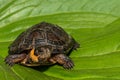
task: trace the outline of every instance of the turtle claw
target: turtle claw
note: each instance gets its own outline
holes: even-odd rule
[[[64,54],[58,54],[54,56],[49,60],[54,64],[55,63],[57,63],[63,66],[64,69],[72,69],[74,65],[74,64],[70,58]]]
[[[77,50],[78,47],[79,49],[80,45],[80,44],[76,42],[74,45],[73,49],[76,50]]]
[[[6,56],[5,63],[8,64],[9,66],[13,66],[14,64],[13,60],[8,56],[7,58]]]
[[[20,62],[26,58],[26,54],[16,54],[14,55],[8,55],[5,59],[5,63],[9,65],[10,66],[12,66],[16,63]]]
[[[64,64],[63,65],[64,69],[72,69],[74,65],[72,61],[70,60],[68,61]]]

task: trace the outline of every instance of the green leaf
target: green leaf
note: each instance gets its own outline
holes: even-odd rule
[[[43,0],[0,0],[0,54],[0,79],[5,80],[34,80],[32,79],[41,80],[93,80],[120,80],[120,26],[120,1],[118,0],[81,0]],[[76,41],[80,43],[81,47],[76,51],[73,51],[70,55],[71,59],[75,62],[75,67],[71,70],[66,70],[61,67],[62,66],[56,65],[55,65],[47,67],[40,67],[32,68],[23,66],[16,64],[15,66],[11,67],[10,67],[4,63],[4,59],[8,54],[8,47],[17,36],[28,28],[37,23],[41,22],[44,21],[59,25],[60,26],[68,33],[74,37]]]

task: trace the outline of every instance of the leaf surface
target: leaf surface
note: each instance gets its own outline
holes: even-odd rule
[[[120,80],[120,26],[120,1],[118,0],[110,0],[112,1],[106,0],[73,0],[59,0],[61,1],[55,0],[8,0],[0,0],[0,76],[1,80],[34,80],[32,79],[41,80],[94,80]],[[26,67],[20,65],[16,65],[12,67],[10,67],[4,63],[4,59],[8,54],[8,47],[17,36],[28,28],[37,23],[41,22],[44,21],[59,25],[60,26],[68,33],[74,37],[76,41],[80,43],[81,47],[76,51],[73,51],[70,55],[71,59],[75,62],[75,67],[71,70],[66,70],[61,67],[62,66],[56,65],[55,65],[47,67],[38,67],[34,68]]]

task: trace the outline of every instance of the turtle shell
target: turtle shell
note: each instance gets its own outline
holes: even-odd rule
[[[51,48],[52,52],[51,54],[63,53],[65,54],[69,53],[69,51],[73,49],[73,46],[75,49],[75,46],[72,45],[76,45],[76,43],[74,39],[69,35],[60,27],[59,26],[44,22],[41,23],[37,24],[28,29],[20,34],[16,39],[9,47],[9,54],[20,54],[21,52],[25,52],[30,50],[31,48],[31,44],[32,46],[33,39],[35,39],[35,49],[39,49],[39,47],[44,46],[42,47],[46,46],[50,48]]]

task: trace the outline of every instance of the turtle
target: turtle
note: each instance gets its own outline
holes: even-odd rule
[[[41,22],[37,24],[36,24],[29,28],[25,31],[20,34],[10,45],[8,48],[8,54],[5,59],[5,63],[9,65],[9,66],[13,66],[15,64],[20,64],[26,66],[43,66],[56,64],[56,63],[62,66],[66,69],[70,69],[73,68],[74,64],[69,55],[72,51],[77,49],[80,46],[78,42],[75,41],[75,39],[64,31],[63,28],[59,27],[58,25],[46,22]]]

